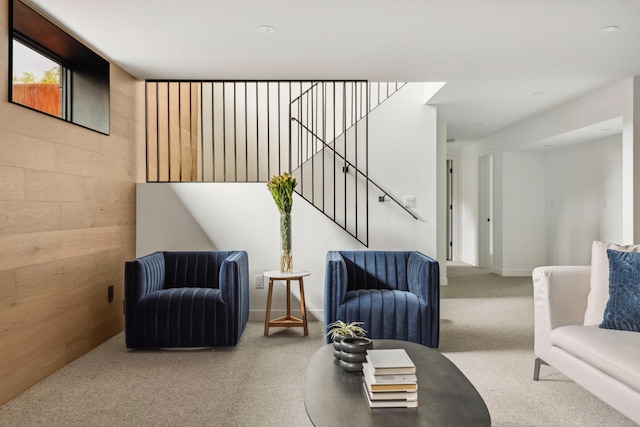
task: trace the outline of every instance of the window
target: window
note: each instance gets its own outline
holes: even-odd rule
[[[9,74],[12,78],[9,83],[9,101],[59,118],[64,120],[105,134],[109,134],[109,106],[110,102],[109,63],[19,0],[11,0],[10,5],[10,37]]]
[[[12,102],[20,104],[60,118],[67,119],[68,115],[64,103],[66,89],[68,85],[64,78],[68,70],[60,64],[15,38],[12,43],[13,50],[12,55],[13,68],[12,83]]]

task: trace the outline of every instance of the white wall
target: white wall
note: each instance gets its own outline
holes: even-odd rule
[[[169,185],[137,184],[136,200],[137,210],[136,245],[136,255],[141,256],[159,250],[218,250],[214,242],[208,236],[191,214]]]
[[[440,179],[436,163],[444,160],[444,150],[437,150],[437,144],[445,141],[438,137],[436,108],[423,105],[423,88],[421,84],[409,84],[373,112],[369,125],[369,174],[396,196],[413,195],[418,203],[414,210],[421,220],[415,220],[397,205],[389,202],[378,203],[378,193],[371,190],[369,195],[370,231],[369,249],[392,250],[418,250],[441,261],[444,270],[446,253],[438,254],[437,227],[443,227],[437,214],[437,186]],[[207,248],[248,250],[251,278],[279,266],[279,240],[278,211],[264,183],[174,183],[170,184],[139,184],[138,189],[137,219],[139,226],[137,253],[141,255],[157,250]],[[337,249],[365,249],[362,245],[296,194],[292,211],[293,223],[293,268],[312,272],[305,282],[306,309],[314,316],[322,318],[324,299],[324,270],[327,251]],[[251,280],[251,311],[253,320],[264,320],[267,289],[257,290]],[[273,303],[275,317],[285,309],[284,286],[278,286]]]
[[[640,174],[640,138],[636,137],[640,130],[640,79],[633,77],[601,89],[574,101],[551,110],[508,128],[480,142],[464,148],[462,152],[462,199],[461,214],[463,239],[462,260],[477,265],[478,253],[478,159],[489,151],[495,154],[495,199],[494,203],[495,253],[495,269],[497,273],[519,270],[523,273],[536,267],[539,259],[550,261],[546,253],[550,250],[548,244],[544,245],[543,253],[533,255],[525,252],[531,251],[520,233],[514,232],[513,223],[519,219],[510,217],[518,211],[518,204],[527,203],[526,199],[510,191],[508,195],[503,192],[510,189],[510,184],[502,182],[511,176],[517,181],[517,177],[513,177],[513,167],[508,165],[512,155],[503,156],[508,152],[529,150],[535,143],[615,118],[622,118],[623,123],[622,144],[622,194],[621,243],[631,243],[640,232],[640,215],[633,215],[635,205],[640,206],[640,186],[634,184]],[[572,241],[574,249],[584,242]],[[521,264],[529,259],[530,265]],[[536,239],[535,248],[541,246]],[[559,253],[559,249],[555,248],[553,253]],[[535,218],[537,224],[541,219]]]
[[[546,199],[547,225],[546,229],[547,247],[547,265],[589,265],[591,260],[591,242],[595,240],[618,243],[622,241],[622,135],[550,151],[546,155]]]
[[[498,273],[505,276],[525,276],[531,274],[531,266],[541,265],[545,263],[545,154],[541,152],[505,152],[502,157],[502,195],[503,199],[502,222],[502,265],[496,269]],[[496,240],[496,246],[500,245]]]

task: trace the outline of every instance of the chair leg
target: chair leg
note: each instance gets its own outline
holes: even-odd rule
[[[539,378],[540,366],[543,364],[548,366],[548,363],[543,360],[539,358],[536,358],[534,364],[534,371],[533,380],[538,382]]]

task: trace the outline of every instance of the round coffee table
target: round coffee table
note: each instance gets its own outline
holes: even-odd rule
[[[416,366],[418,382],[418,408],[370,408],[365,398],[362,383],[362,374],[354,374],[344,371],[334,357],[332,344],[324,346],[313,355],[307,367],[305,377],[304,400],[307,413],[313,425],[323,427],[348,425],[359,426],[453,426],[460,427],[467,426],[480,427],[492,425],[489,412],[481,396],[470,382],[455,365],[438,351],[416,343],[396,340],[374,340],[374,349],[397,348],[404,348]]]

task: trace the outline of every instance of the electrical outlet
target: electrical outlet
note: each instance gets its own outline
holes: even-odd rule
[[[114,298],[114,285],[109,285],[108,288],[108,302],[112,302]]]
[[[416,197],[414,196],[404,196],[404,206],[407,207],[416,207]]]
[[[255,278],[255,288],[258,289],[263,289],[264,287],[263,275],[256,275]]]

